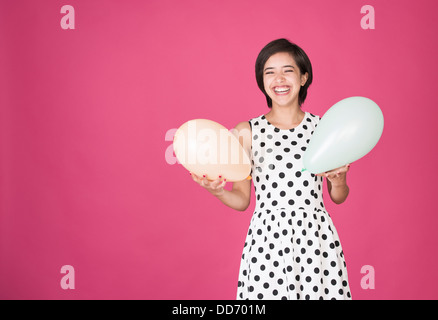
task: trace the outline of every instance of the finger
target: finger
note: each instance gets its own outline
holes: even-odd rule
[[[225,178],[219,186],[219,188],[224,188],[226,184],[226,180]]]
[[[349,171],[349,168],[345,166],[344,167],[338,168],[336,171],[337,174],[341,174],[345,173]]]
[[[327,173],[327,174],[336,176],[337,175],[348,171],[348,168],[344,166],[342,167],[341,167],[331,170],[325,173]]]
[[[341,173],[344,172],[348,172],[349,168],[350,168],[350,164],[346,164],[345,166],[340,167],[336,169],[333,170],[340,171]]]
[[[201,186],[206,187],[209,185],[208,180],[206,177],[206,175],[204,175],[200,178],[200,182]]]
[[[194,181],[198,183],[199,184],[201,184],[202,180],[202,177],[192,173],[192,174],[194,177]]]
[[[319,173],[317,174],[315,175],[317,176],[325,176],[325,173]]]
[[[221,176],[219,178],[210,183],[210,186],[215,189],[219,187],[221,184],[222,183]]]
[[[194,181],[199,183],[199,177],[195,174],[192,172],[190,172],[190,174],[192,178]]]
[[[334,179],[334,178],[338,177],[338,173],[336,172],[331,171],[326,173],[326,178],[330,180]]]

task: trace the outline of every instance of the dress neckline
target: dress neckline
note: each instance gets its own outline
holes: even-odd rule
[[[263,118],[267,123],[267,124],[280,131],[288,131],[292,132],[296,129],[303,125],[307,118],[308,114],[308,112],[305,112],[304,116],[302,120],[296,127],[288,129],[281,129],[270,123],[267,119],[264,113],[262,116],[262,120]]]

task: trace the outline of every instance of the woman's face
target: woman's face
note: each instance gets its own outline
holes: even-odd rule
[[[300,71],[293,57],[288,52],[279,52],[270,57],[265,64],[263,74],[264,88],[269,97],[272,99],[273,106],[275,104],[279,106],[298,105],[298,96],[301,86],[305,84],[308,74],[301,75]]]

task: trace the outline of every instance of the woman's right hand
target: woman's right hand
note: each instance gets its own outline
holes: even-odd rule
[[[219,178],[215,180],[208,180],[204,174],[203,177],[198,176],[194,173],[190,172],[192,179],[207,190],[212,194],[217,197],[223,195],[225,192],[224,186],[226,185],[226,179],[221,180],[221,176],[219,176]]]

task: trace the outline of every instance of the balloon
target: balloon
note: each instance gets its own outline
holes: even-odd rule
[[[179,162],[188,170],[199,176],[206,175],[207,179],[214,180],[220,176],[228,181],[239,181],[249,179],[251,168],[250,159],[236,137],[228,129],[216,122],[205,119],[194,119],[185,123],[178,128],[174,136],[173,146],[175,154]]]
[[[342,100],[331,107],[325,114],[320,121],[314,132],[303,157],[304,170],[307,170],[312,173],[321,173],[326,172],[353,162],[363,157],[373,149],[379,140],[383,131],[384,121],[382,112],[376,103],[369,99],[364,97],[351,97]]]

